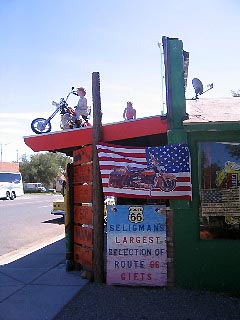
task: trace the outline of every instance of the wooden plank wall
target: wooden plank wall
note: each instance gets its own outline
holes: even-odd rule
[[[87,145],[89,146],[84,146],[73,152],[73,156],[74,160],[73,162],[74,168],[74,200],[74,262],[80,264],[82,269],[92,271],[93,253],[93,225],[92,202],[92,145]]]

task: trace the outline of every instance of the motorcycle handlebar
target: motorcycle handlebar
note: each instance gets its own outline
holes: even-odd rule
[[[77,95],[77,91],[74,91],[74,87],[72,87],[72,89],[67,96],[65,100],[67,101],[70,95],[72,94]]]

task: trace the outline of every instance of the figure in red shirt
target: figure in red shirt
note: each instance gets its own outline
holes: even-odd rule
[[[123,116],[124,120],[127,120],[136,119],[136,111],[133,107],[133,106],[132,102],[128,101],[127,103],[127,107],[124,110]]]

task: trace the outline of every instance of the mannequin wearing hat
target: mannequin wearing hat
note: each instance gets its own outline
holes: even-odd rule
[[[79,87],[78,89],[77,87],[77,95],[80,97],[77,106],[75,108],[76,119],[79,120],[81,116],[87,123],[88,119],[88,112],[87,99],[85,98],[86,92],[86,91],[83,87]]]

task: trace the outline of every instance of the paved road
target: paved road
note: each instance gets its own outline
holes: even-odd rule
[[[8,200],[0,200],[0,258],[5,255],[16,251],[23,250],[36,246],[41,246],[41,244],[48,242],[55,238],[60,238],[64,236],[64,219],[60,216],[55,216],[51,214],[52,202],[58,199],[62,199],[62,195],[44,194],[32,194],[34,195],[27,194],[12,201]]]

